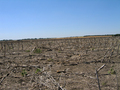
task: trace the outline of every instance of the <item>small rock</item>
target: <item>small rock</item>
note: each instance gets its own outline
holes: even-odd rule
[[[25,85],[27,83],[23,82],[22,81],[22,85]]]

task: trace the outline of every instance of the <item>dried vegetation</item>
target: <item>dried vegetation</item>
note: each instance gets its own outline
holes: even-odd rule
[[[39,40],[17,41],[1,41],[0,44],[0,90],[119,90],[120,88],[120,47],[119,49],[120,43],[120,38],[119,36],[117,37],[101,37],[85,38],[55,39]]]

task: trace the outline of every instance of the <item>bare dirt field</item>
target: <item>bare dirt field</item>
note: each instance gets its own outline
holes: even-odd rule
[[[91,38],[74,38],[68,39],[70,38],[64,39],[48,39],[30,40],[8,41],[0,41],[0,90],[120,90],[120,47],[119,49],[120,43],[120,37],[93,37]]]

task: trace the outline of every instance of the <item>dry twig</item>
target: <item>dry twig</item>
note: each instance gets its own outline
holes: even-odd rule
[[[7,74],[1,79],[0,84],[1,84],[6,77],[9,76],[9,73]]]

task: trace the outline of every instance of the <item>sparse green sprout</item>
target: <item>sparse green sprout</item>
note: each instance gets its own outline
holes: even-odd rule
[[[112,67],[108,72],[108,74],[116,74],[115,69],[114,71]]]
[[[21,74],[22,74],[23,77],[27,75],[27,71],[26,73],[25,69],[23,69]]]
[[[108,74],[110,74],[110,71],[108,71]]]
[[[51,58],[50,58],[46,60],[50,61],[49,62],[54,60]]]
[[[112,65],[112,69],[114,66],[115,65]]]
[[[58,53],[61,53],[61,51],[58,51]]]
[[[38,67],[35,73],[38,74],[36,73],[41,72],[41,69],[39,68]]]
[[[102,86],[104,86],[108,83],[106,82],[104,82],[103,81]]]
[[[26,50],[26,52],[30,52],[30,50]]]
[[[34,50],[34,53],[42,53],[42,50],[38,48]]]
[[[91,48],[92,52],[94,49],[95,48]]]
[[[111,69],[111,74],[116,74],[115,70]]]
[[[13,49],[13,47],[9,47],[9,49]]]

